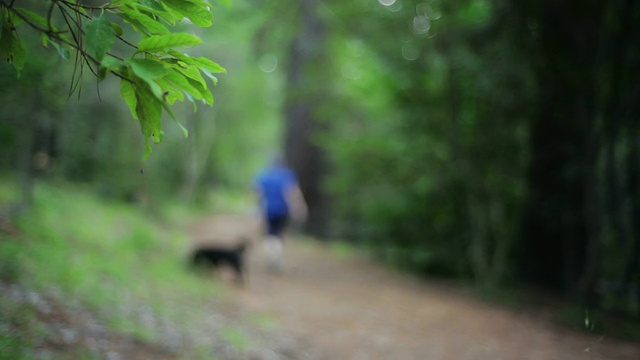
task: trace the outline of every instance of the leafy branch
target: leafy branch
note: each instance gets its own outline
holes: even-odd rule
[[[178,123],[170,108],[177,100],[182,101],[186,99],[194,103],[194,111],[197,110],[196,100],[213,106],[213,98],[209,84],[215,84],[218,80],[213,74],[226,71],[223,67],[205,57],[194,58],[178,50],[199,45],[203,40],[189,33],[174,31],[173,26],[185,22],[201,27],[212,26],[212,16],[209,3],[205,0],[112,0],[100,6],[80,5],[77,0],[47,0],[48,6],[17,7],[13,0],[0,0],[0,57],[15,67],[19,77],[27,58],[27,47],[18,36],[18,31],[27,28],[40,34],[45,47],[53,46],[62,58],[69,59],[72,51],[76,54],[75,67],[71,93],[79,86],[85,65],[101,81],[110,73],[121,79],[121,95],[128,106],[134,118],[140,122],[142,133],[146,141],[145,158],[151,153],[150,139],[157,143],[164,138],[160,120],[164,110],[175,120],[187,136],[186,129]],[[137,43],[126,38],[123,26],[142,35]],[[130,52],[126,54],[116,54],[118,42],[126,45]],[[75,74],[79,71],[80,75],[76,81]]]

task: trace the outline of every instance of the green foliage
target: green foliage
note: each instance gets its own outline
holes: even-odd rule
[[[32,339],[29,338],[30,333],[38,330],[29,325],[34,323],[35,309],[28,308],[23,304],[8,296],[2,296],[0,299],[0,325],[2,325],[2,330],[0,330],[0,359],[6,360],[13,359],[22,359],[27,358],[27,350],[31,345]]]
[[[20,244],[13,241],[4,235],[0,235],[0,242],[3,243],[2,250],[0,253],[0,281],[9,282],[14,282],[18,280],[22,272],[21,265],[21,253]]]
[[[240,330],[232,327],[228,327],[220,330],[221,336],[232,346],[236,349],[242,351],[247,349],[249,345],[248,340],[245,334]]]
[[[283,68],[284,62],[280,56],[277,68],[271,72],[262,71],[256,64],[260,56],[254,53],[252,38],[256,32],[256,18],[268,19],[262,12],[246,12],[245,4],[238,3],[229,8],[217,7],[216,26],[193,33],[204,40],[199,46],[190,49],[188,57],[179,49],[168,49],[170,56],[184,66],[180,69],[155,66],[161,63],[140,53],[125,61],[106,54],[98,75],[104,77],[97,92],[95,79],[86,75],[81,82],[67,61],[58,58],[50,41],[47,49],[39,45],[39,35],[33,32],[18,30],[30,56],[20,77],[16,78],[14,68],[5,62],[0,62],[0,104],[15,110],[0,114],[0,168],[4,171],[15,171],[18,167],[25,132],[24,119],[33,119],[38,133],[34,150],[46,152],[51,158],[50,167],[36,173],[38,177],[59,178],[90,184],[95,191],[106,197],[152,205],[167,201],[185,200],[196,205],[219,203],[218,194],[212,194],[212,189],[222,192],[237,191],[244,193],[249,189],[254,175],[280,141]],[[166,126],[168,112],[156,102],[139,109],[153,115],[149,122],[131,121],[131,112],[137,116],[138,101],[133,86],[149,86],[143,96],[173,86],[189,89],[162,93],[164,101],[174,115],[177,126]],[[216,88],[216,107],[196,106],[213,100],[212,94],[206,90],[206,85],[217,82],[216,74],[225,69],[209,59],[215,57],[234,74],[233,81],[220,82]],[[146,80],[141,84],[133,84],[109,73],[106,69],[122,69]],[[102,15],[122,26],[124,36],[135,39],[135,34],[131,35],[130,22],[122,23],[106,10]],[[128,53],[136,50],[116,39],[110,53]],[[154,155],[141,164],[139,150],[152,145]],[[65,101],[70,87],[86,90],[77,92],[78,101]],[[187,32],[188,24],[176,23],[177,32]],[[40,133],[54,141],[43,149],[43,143]],[[151,139],[146,145],[143,137],[135,135],[142,130]],[[244,195],[242,207],[255,202]],[[160,131],[154,131],[159,121],[165,125]],[[160,146],[153,145],[154,138],[163,140]],[[122,102],[121,91],[127,94]]]
[[[195,46],[201,43],[201,39],[193,35],[185,33],[177,33],[179,34],[161,35],[152,36],[142,40],[138,45],[137,52],[152,52],[165,51],[165,50],[177,47],[190,47]]]
[[[85,27],[84,32],[87,44],[86,48],[87,54],[98,62],[102,62],[105,56],[113,45],[116,39],[116,35],[107,17],[103,14],[89,21]]]
[[[351,244],[347,242],[343,241],[331,241],[331,250],[333,254],[340,258],[344,259],[348,259],[353,258],[357,251],[355,247]]]
[[[164,319],[186,332],[194,319],[178,311],[186,302],[195,308],[205,308],[204,304],[218,295],[215,283],[201,279],[188,272],[185,262],[187,248],[185,235],[176,230],[166,231],[166,219],[162,226],[134,209],[120,203],[102,203],[95,196],[77,187],[52,187],[45,184],[36,191],[36,210],[22,216],[17,223],[22,233],[19,239],[1,239],[0,244],[1,264],[5,270],[5,257],[19,269],[19,278],[3,279],[13,281],[35,292],[51,292],[68,300],[65,306],[71,309],[77,307],[88,309],[112,328],[130,333],[143,340],[156,340],[160,330],[154,324],[140,320],[140,307],[148,305],[153,316]],[[29,317],[32,312],[22,304],[11,304],[2,296],[0,316],[19,316],[24,326],[19,334],[9,334],[0,330],[0,340],[16,352],[30,348],[27,339],[41,339],[33,334],[37,329],[38,320]],[[8,306],[14,306],[17,311],[5,312]],[[1,318],[0,322],[13,320]]]
[[[299,68],[311,78],[292,98],[325,105],[310,109],[318,122],[306,129],[314,146],[319,144],[327,153],[332,171],[321,179],[331,196],[332,234],[364,245],[384,261],[414,272],[464,277],[491,289],[521,278],[522,263],[531,258],[531,268],[560,283],[569,264],[583,263],[586,228],[564,228],[569,221],[577,225],[586,211],[583,176],[593,170],[596,202],[593,225],[603,225],[600,240],[599,280],[621,288],[602,295],[603,307],[637,313],[636,276],[638,232],[637,148],[638,126],[632,120],[639,107],[620,94],[634,94],[638,76],[635,24],[639,18],[639,5],[604,3],[589,27],[561,9],[559,17],[543,18],[539,10],[553,1],[497,2],[482,0],[402,0],[388,6],[369,0],[324,1],[317,16],[327,28],[327,44],[321,65]],[[155,211],[163,200],[210,206],[216,210],[245,211],[256,203],[246,192],[256,171],[283,142],[283,119],[288,116],[287,82],[293,68],[289,45],[300,33],[299,1],[244,1],[216,9],[216,27],[192,31],[189,23],[206,26],[213,20],[201,1],[117,1],[100,8],[79,8],[85,38],[81,49],[73,48],[73,40],[57,6],[51,21],[44,15],[48,2],[15,1],[13,11],[3,6],[2,57],[15,63],[0,63],[0,107],[15,109],[0,115],[0,165],[4,171],[20,164],[26,118],[36,121],[35,136],[51,134],[58,144],[50,168],[38,170],[37,176],[80,181],[107,198],[128,200]],[[59,104],[70,77],[73,90],[94,83],[80,82],[81,64],[101,78],[100,93],[84,91],[81,104]],[[573,53],[573,45],[595,44],[601,51],[596,66],[584,71],[574,65],[592,61],[587,48]],[[215,56],[234,77],[216,86],[216,108],[196,105],[214,103],[209,87],[225,69],[207,58]],[[135,150],[162,140],[151,158],[142,164]],[[554,27],[584,29],[586,42],[562,38],[582,32],[556,32]],[[153,246],[143,231],[132,231],[131,240],[142,248]],[[531,189],[532,163],[538,158],[538,182],[547,189]],[[523,217],[533,210],[543,216],[523,230]],[[75,51],[82,58],[75,73],[65,64]],[[171,113],[178,126],[159,127]],[[14,77],[21,58],[21,42],[28,57]],[[58,63],[49,61],[45,51],[59,53]],[[562,71],[550,78],[549,64],[555,64]],[[145,139],[131,136],[139,125]],[[562,96],[543,96],[552,89]],[[554,261],[549,267],[538,267],[538,263]],[[33,26],[45,32],[23,31]],[[576,265],[576,277],[586,267]],[[139,122],[128,121],[130,112]]]
[[[18,38],[14,31],[12,31],[13,26],[13,22],[8,14],[6,19],[2,24],[2,31],[0,34],[0,53],[3,59],[14,66],[19,75],[24,66],[26,55],[25,46]]]
[[[115,0],[98,7],[79,4],[74,1],[48,0],[48,12],[42,4],[31,6],[38,11],[28,9],[29,3],[22,5],[2,0],[0,4],[2,15],[2,31],[0,39],[0,53],[5,61],[12,63],[19,75],[23,69],[26,57],[26,46],[17,35],[19,30],[27,27],[41,34],[44,46],[53,45],[63,59],[68,59],[69,50],[77,51],[76,68],[88,66],[93,74],[103,80],[109,72],[121,79],[121,95],[129,107],[134,118],[139,120],[143,136],[146,141],[145,158],[151,153],[150,139],[157,144],[164,138],[160,120],[164,110],[177,121],[169,106],[177,100],[183,100],[185,96],[191,101],[200,100],[207,105],[213,105],[213,96],[202,74],[216,81],[212,73],[225,72],[224,68],[205,58],[193,58],[178,50],[202,44],[202,40],[195,35],[175,30],[182,22],[189,22],[200,27],[212,26],[212,16],[209,3],[203,0],[178,1],[174,0],[153,1],[133,0]],[[123,24],[129,24],[131,29],[142,37],[137,43],[124,37],[130,33],[122,28]],[[129,49],[123,51],[121,44]]]
[[[272,314],[264,313],[253,313],[248,319],[255,327],[266,330],[271,330],[276,328],[278,323]]]
[[[450,2],[403,2],[402,6],[362,5],[370,11],[370,16],[358,20],[354,30],[337,39],[333,48],[343,76],[339,95],[344,98],[344,111],[333,116],[333,129],[322,141],[332,156],[334,169],[327,183],[337,208],[335,224],[339,233],[368,245],[385,261],[419,272],[474,277],[480,282],[495,283],[507,280],[509,258],[517,235],[527,161],[527,100],[527,70],[512,51],[506,36],[483,42],[484,31],[495,26],[491,15],[495,10],[488,1],[466,1]]]

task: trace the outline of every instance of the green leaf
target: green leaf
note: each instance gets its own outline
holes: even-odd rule
[[[198,88],[199,91],[203,98],[202,100],[207,104],[211,106],[213,106],[214,101],[212,93],[210,92],[206,86],[199,82],[190,78],[188,80],[194,87]]]
[[[175,50],[169,50],[168,54],[185,63],[189,65],[194,65],[198,67],[205,75],[212,79],[215,85],[217,82],[217,78],[210,73],[226,73],[226,69],[214,62],[204,57],[194,58]]]
[[[160,13],[161,12],[166,11],[163,6],[161,2],[156,0],[140,0],[138,1],[139,5],[137,5],[141,8],[143,8],[147,9],[156,13]]]
[[[205,75],[211,79],[214,84],[215,85],[216,85],[218,81],[217,77],[212,74],[212,73],[205,69],[201,69],[201,70]]]
[[[163,97],[166,102],[172,105],[178,100],[183,102],[184,96],[181,90],[168,81],[166,78],[162,78],[155,80],[161,88],[163,93]]]
[[[135,93],[134,86],[132,82],[126,79],[121,79],[121,87],[120,92],[123,99],[124,99],[130,110],[134,119],[138,120],[136,109],[137,105],[137,99]]]
[[[141,79],[147,84],[158,99],[162,99],[163,95],[162,89],[160,87],[154,80],[162,77],[167,73],[167,70],[162,63],[156,60],[148,59],[126,59],[125,61],[130,64],[134,74]]]
[[[113,31],[115,35],[120,36],[122,36],[124,32],[123,28],[118,24],[113,22],[110,23],[110,24]]]
[[[188,130],[178,120],[172,111],[169,105],[174,104],[176,100],[183,101],[184,97],[183,93],[164,78],[162,79],[158,79],[157,82],[159,83],[163,90],[164,101],[162,103],[163,107],[182,131],[186,139],[188,136]]]
[[[202,43],[202,40],[196,36],[186,33],[174,33],[176,34],[152,36],[141,41],[138,46],[138,52],[148,52],[161,51],[175,47],[188,47],[195,46]]]
[[[190,66],[186,68],[177,68],[177,71],[185,76],[186,76],[187,80],[191,86],[197,89],[199,94],[201,95],[201,99],[205,101],[206,104],[213,105],[214,100],[212,95],[207,86],[205,81],[200,74],[196,66]]]
[[[202,86],[206,87],[206,83],[205,81],[200,74],[196,66],[189,66],[187,67],[178,67],[177,70],[189,78],[194,80],[196,81]]]
[[[163,100],[159,102],[161,105],[167,112],[173,120],[177,121],[176,117],[168,103],[168,102],[163,99]]]
[[[180,89],[192,97],[198,100],[203,100],[203,96],[198,88],[193,86],[188,80],[188,78],[183,74],[174,69],[171,69],[165,79],[171,83],[176,87]]]
[[[144,31],[151,35],[163,35],[170,34],[170,31],[160,22],[150,17],[146,14],[142,12],[129,8],[125,7],[121,9],[122,11],[121,15],[123,19],[135,27]]]
[[[49,39],[48,35],[47,35],[44,33],[41,34],[42,43],[43,47],[47,47],[50,40]]]
[[[168,81],[175,86],[175,88],[182,90],[182,91],[187,98],[193,105],[193,112],[197,111],[197,104],[195,100],[204,100],[204,96],[201,92],[201,84],[193,85],[194,80],[190,79],[183,74],[174,69],[173,68],[165,78]]]
[[[136,75],[146,80],[150,80],[162,77],[166,75],[167,71],[162,62],[156,60],[150,59],[131,59],[125,59],[125,62],[131,65],[132,69]]]
[[[116,39],[111,24],[103,13],[100,16],[89,21],[85,27],[85,42],[87,45],[86,50],[93,58],[99,62],[101,62],[105,55],[111,48]]]
[[[164,133],[161,129],[162,104],[146,86],[134,86],[137,101],[136,112],[141,125],[141,129],[146,141],[145,152],[143,159],[146,159],[151,153],[152,149],[148,140],[150,138],[156,143],[161,142],[164,136]]]
[[[102,67],[110,71],[114,70],[115,71],[119,69],[123,66],[123,62],[120,60],[109,56],[102,59],[101,66]]]
[[[16,8],[15,11],[21,14],[26,17],[32,22],[37,24],[43,27],[48,29],[49,25],[46,19],[38,14],[35,13],[29,10],[21,8]]]
[[[203,1],[175,0],[162,0],[164,4],[190,20],[194,25],[201,27],[208,27],[212,25],[213,17],[209,9],[209,4]]]
[[[68,49],[66,48],[65,48],[56,42],[54,41],[50,41],[51,44],[56,48],[58,52],[60,57],[65,60],[69,60],[70,56],[70,53]]]
[[[174,119],[177,125],[179,126],[183,133],[183,136],[186,138],[188,138],[189,134],[189,132],[187,128],[181,123],[177,120]]]
[[[139,11],[145,13],[150,16],[151,15],[163,20],[172,25],[175,25],[176,21],[176,18],[173,13],[168,10],[160,1],[152,0],[141,0],[135,4],[135,8]]]
[[[100,65],[100,80],[102,80],[106,77],[107,73],[111,71],[118,72],[122,70],[123,64],[121,61],[115,58],[109,56],[105,56],[107,57],[104,57]]]
[[[2,24],[2,29],[0,33],[0,54],[4,60],[13,65],[19,76],[24,66],[26,55],[26,50],[24,45],[16,36],[10,24],[5,18]]]
[[[134,118],[139,120],[142,133],[145,139],[145,153],[142,159],[146,159],[151,153],[152,149],[149,143],[150,137],[156,144],[162,141],[164,133],[161,129],[162,101],[158,100],[152,92],[149,86],[145,82],[136,83],[123,79],[121,82],[121,95],[127,104]],[[136,79],[131,69],[127,75],[130,78]]]
[[[221,66],[215,62],[211,61],[211,60],[203,57],[199,57],[194,59],[194,64],[206,69],[211,72],[214,73],[226,73],[226,69]]]
[[[179,127],[183,133],[183,136],[186,138],[188,138],[189,134],[188,129],[180,122],[174,117],[176,116],[172,116],[172,118],[174,121]]]
[[[140,121],[143,133],[147,138],[151,138],[156,144],[162,141],[164,134],[161,128],[161,123],[162,107],[161,103],[146,86],[135,86],[136,96],[137,101],[136,112]]]

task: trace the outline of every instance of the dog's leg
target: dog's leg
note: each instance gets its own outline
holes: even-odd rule
[[[244,283],[244,279],[243,264],[242,260],[239,256],[241,255],[239,254],[238,253],[238,257],[233,259],[229,262],[231,266],[235,272],[236,276],[236,280],[239,284],[243,284]]]

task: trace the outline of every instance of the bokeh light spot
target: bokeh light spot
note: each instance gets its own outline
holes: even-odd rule
[[[407,60],[413,61],[414,60],[418,59],[420,55],[419,50],[414,44],[410,43],[407,43],[402,45],[402,56]]]
[[[413,21],[413,25],[414,33],[419,34],[426,34],[429,30],[431,26],[431,21],[426,16],[422,15],[419,15],[414,17]]]
[[[266,73],[270,73],[276,70],[278,64],[278,60],[277,57],[273,54],[265,54],[259,59],[258,64],[258,65],[261,70],[262,71]]]
[[[379,3],[384,6],[388,6],[387,7],[392,5],[397,1],[395,0],[378,0]]]

